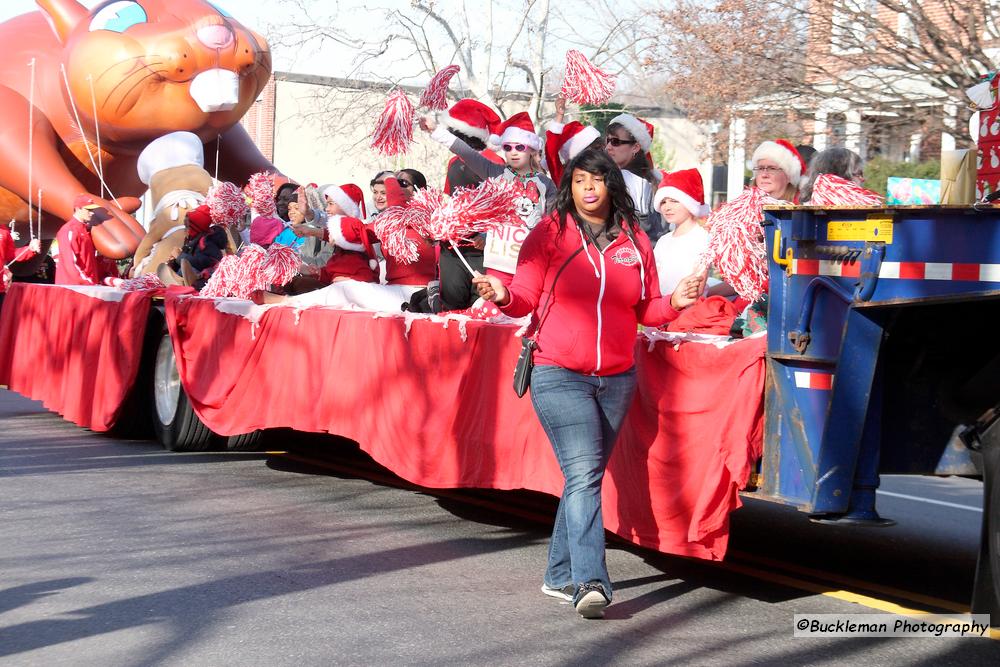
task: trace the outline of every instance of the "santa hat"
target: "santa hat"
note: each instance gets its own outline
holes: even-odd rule
[[[320,189],[320,193],[324,198],[328,198],[339,206],[346,216],[357,218],[367,218],[364,201],[364,195],[360,187],[354,184],[346,184],[341,186],[333,185],[328,185],[324,186]]]
[[[576,121],[572,121],[566,124],[551,122],[547,125],[547,129],[545,145],[545,157],[552,179],[557,185],[561,181],[564,165],[601,136],[599,131],[594,127],[582,124]]]
[[[802,176],[807,170],[807,166],[796,148],[788,141],[784,139],[778,139],[774,141],[765,141],[758,146],[752,155],[752,166],[756,167],[760,159],[767,159],[773,161],[786,175],[793,186],[798,187]]]
[[[542,146],[541,138],[536,134],[533,122],[527,112],[519,112],[508,119],[499,126],[500,137],[491,134],[489,144],[499,146],[508,143],[521,143],[534,150],[540,150]]]
[[[371,237],[367,228],[363,222],[354,216],[330,216],[327,222],[327,229],[330,242],[345,250],[363,253],[369,258],[369,266],[374,271],[378,269],[378,262],[375,254]]]
[[[490,136],[500,131],[501,119],[490,107],[474,99],[465,98],[460,100],[450,107],[447,112],[441,119],[442,124],[449,129],[488,143]]]
[[[284,224],[280,219],[270,216],[258,216],[251,222],[249,234],[249,239],[251,243],[266,247],[271,245],[284,229]]]
[[[152,178],[155,174],[166,169],[181,166],[204,166],[204,145],[197,135],[189,132],[173,132],[151,142],[140,154],[137,161],[137,167],[139,178],[144,184],[149,185]]]
[[[654,132],[654,126],[646,121],[630,114],[620,114],[610,121],[609,126],[615,124],[621,125],[637,142],[643,152],[648,153],[652,144]]]
[[[190,234],[194,235],[206,232],[214,222],[211,216],[210,209],[207,204],[202,204],[196,208],[186,212],[188,230]]]
[[[705,205],[703,181],[700,172],[695,169],[687,169],[668,173],[664,172],[662,180],[654,196],[654,210],[658,211],[663,201],[668,198],[680,202],[694,217],[703,217],[709,213],[709,208]]]

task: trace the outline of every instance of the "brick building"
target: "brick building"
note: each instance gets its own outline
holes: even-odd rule
[[[996,68],[1000,49],[986,47],[996,44],[997,25],[1000,21],[1000,0],[970,0],[961,4],[947,0],[900,0],[892,3],[881,0],[810,0],[803,79],[817,93],[818,102],[805,108],[799,96],[786,103],[779,95],[744,106],[745,115],[765,109],[774,113],[797,112],[799,133],[792,141],[811,144],[818,150],[836,145],[848,147],[867,159],[879,156],[895,161],[916,161],[935,158],[944,150],[967,147],[971,141],[954,99],[936,83],[907,66],[907,60],[925,49],[939,53],[938,58],[962,59],[972,33],[955,29],[958,24],[968,25],[969,12],[978,12],[976,39]],[[747,146],[747,121],[738,117],[731,122],[728,188],[731,197],[743,188],[743,167],[752,146]]]

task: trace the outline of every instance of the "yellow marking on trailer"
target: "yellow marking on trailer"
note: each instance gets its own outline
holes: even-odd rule
[[[876,216],[869,216],[866,220],[858,221],[832,221],[827,224],[827,241],[856,241],[893,243],[893,231],[894,225],[892,217]]]

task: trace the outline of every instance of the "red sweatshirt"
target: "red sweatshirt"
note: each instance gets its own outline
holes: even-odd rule
[[[409,264],[402,263],[383,251],[386,262],[386,283],[392,285],[425,286],[437,277],[437,255],[434,246],[412,229],[407,229],[407,238],[413,240],[417,245],[419,256],[416,262]],[[389,176],[384,182],[387,199],[387,206],[406,206],[407,202],[396,179]],[[372,238],[377,242],[372,225],[368,225]]]
[[[628,371],[634,364],[634,347],[638,324],[658,326],[677,318],[679,313],[670,306],[670,298],[661,296],[651,244],[643,231],[635,231],[635,245],[623,232],[602,252],[590,243],[570,261],[559,278],[547,315],[538,311],[545,306],[553,279],[568,257],[583,245],[583,234],[569,218],[565,232],[559,234],[557,214],[552,214],[537,225],[528,235],[520,251],[515,276],[509,288],[510,302],[501,309],[510,316],[520,317],[536,311],[536,317],[545,317],[534,358],[535,365],[555,365],[580,373],[594,375],[611,375]]]
[[[55,279],[55,284],[72,285],[93,285],[100,284],[102,277],[97,259],[96,250],[92,241],[90,232],[85,224],[72,216],[59,230],[56,237],[59,251]]]

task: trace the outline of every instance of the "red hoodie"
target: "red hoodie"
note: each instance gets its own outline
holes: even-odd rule
[[[634,244],[623,231],[603,252],[590,243],[568,263],[557,282],[548,315],[537,313],[544,318],[533,362],[539,365],[556,365],[582,374],[611,375],[628,371],[634,364],[634,347],[638,324],[658,326],[677,318],[679,314],[670,304],[670,298],[661,296],[652,248],[647,236],[637,229]],[[538,224],[528,235],[520,251],[515,276],[509,288],[510,302],[501,309],[510,316],[521,317],[544,307],[554,277],[569,256],[583,245],[583,234],[570,219],[564,232],[559,233],[557,216],[555,212]]]

